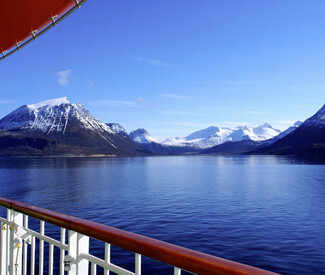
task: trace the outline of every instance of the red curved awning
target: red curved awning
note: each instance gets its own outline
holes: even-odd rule
[[[37,35],[46,30],[56,23],[62,19],[83,2],[86,0],[6,0],[0,0],[0,51],[3,55],[8,53],[23,45],[31,39],[33,39],[33,35]]]

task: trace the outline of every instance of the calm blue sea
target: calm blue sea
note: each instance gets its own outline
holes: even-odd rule
[[[79,217],[88,219],[221,257],[273,271],[286,274],[325,274],[325,166],[287,157],[263,156],[174,156],[170,157],[73,158],[0,158],[0,195]],[[145,259],[144,274],[166,274],[170,269],[164,265],[147,264]],[[103,250],[95,243],[93,251],[99,255]],[[117,256],[116,261],[126,265],[121,258]],[[124,253],[116,250],[117,255]]]

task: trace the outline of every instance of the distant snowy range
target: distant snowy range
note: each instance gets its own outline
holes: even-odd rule
[[[267,123],[257,127],[245,126],[239,126],[231,128],[212,126],[195,132],[185,137],[172,137],[160,143],[144,129],[138,129],[127,133],[123,127],[116,123],[105,123],[96,119],[80,104],[73,104],[65,97],[49,100],[31,105],[23,105],[0,120],[0,156],[122,156],[155,155],[204,154],[230,155],[237,154],[262,154],[295,155],[311,157],[325,158],[325,105],[314,115],[303,122],[298,121],[286,130],[282,132]]]

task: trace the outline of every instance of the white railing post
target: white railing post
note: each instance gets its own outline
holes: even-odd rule
[[[8,254],[6,253],[7,249],[7,245],[8,240],[7,237],[8,225],[5,223],[1,222],[1,227],[0,246],[1,251],[0,260],[0,274],[2,275],[6,275],[7,273],[7,256]]]
[[[78,233],[74,231],[70,230],[68,232],[68,254],[64,259],[64,267],[65,271],[68,271],[68,275],[77,275],[77,273],[76,264],[71,261],[69,265],[68,260],[67,258],[70,256],[76,261],[77,257],[77,237]]]
[[[88,272],[89,261],[85,259],[83,259],[79,257],[81,253],[85,253],[88,254],[89,252],[89,237],[78,233],[78,245],[77,262],[77,274],[81,275],[82,274],[87,274]]]
[[[9,223],[10,222],[12,221],[12,211],[11,209],[7,209],[7,220],[8,222],[5,227],[4,241],[5,245],[5,250],[3,250],[4,254],[5,254],[4,261],[3,267],[2,265],[3,270],[2,274],[7,275],[5,274],[9,274],[10,265],[11,261],[12,254],[11,243],[11,234],[10,227],[11,227]]]
[[[43,275],[43,270],[44,254],[44,241],[40,239],[39,244],[39,275]],[[44,236],[45,230],[45,222],[41,220],[40,223],[40,235],[43,236]]]
[[[60,275],[64,275],[64,262],[65,250],[61,248],[60,251]],[[60,233],[61,233],[60,240],[61,244],[65,244],[65,238],[66,230],[65,228],[61,228]]]
[[[12,210],[12,220],[13,224],[10,227],[10,234],[11,238],[10,245],[10,253],[11,251],[10,260],[10,274],[21,275],[22,273],[22,242],[22,238],[18,236],[17,231],[18,233],[18,227],[22,227],[23,225],[23,214]]]
[[[48,271],[48,275],[53,275],[53,252],[54,248],[53,244],[49,244],[49,258]]]
[[[181,275],[181,269],[176,267],[174,267],[174,275]]]
[[[70,260],[71,260],[70,268],[71,268],[68,273],[70,275],[75,275],[88,274],[89,261],[78,256],[82,253],[88,254],[89,252],[89,237],[73,231],[69,229],[69,243],[68,254],[69,255],[64,258]],[[65,260],[65,267],[67,261]]]
[[[135,253],[135,274],[137,275],[141,275],[141,254]]]
[[[110,262],[111,248],[111,244],[107,243],[105,243],[105,261],[108,265]],[[110,272],[109,271],[107,268],[104,268],[104,275],[109,275]]]
[[[91,275],[97,275],[97,265],[95,263],[91,263]]]
[[[35,236],[32,236],[31,241],[31,248],[30,265],[30,274],[35,274],[35,252],[36,240]]]
[[[23,275],[27,275],[27,258],[28,244],[26,240],[24,240],[23,247]],[[28,215],[24,215],[24,229],[27,230],[28,228]]]

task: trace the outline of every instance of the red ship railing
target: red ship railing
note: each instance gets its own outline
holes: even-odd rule
[[[53,245],[61,249],[60,268],[60,273],[63,274],[64,264],[69,271],[66,261],[70,255],[76,265],[76,268],[72,268],[68,274],[84,274],[88,267],[90,261],[92,274],[96,274],[96,265],[103,266],[106,275],[110,270],[119,274],[141,274],[141,255],[146,256],[169,265],[174,266],[174,274],[181,274],[181,270],[187,271],[198,274],[276,274],[271,272],[213,256],[147,237],[98,223],[78,218],[17,201],[0,197],[0,206],[7,208],[9,218],[1,218],[1,231],[5,230],[7,225],[8,231],[13,228],[25,230],[24,237],[17,234],[8,238],[8,244],[4,246],[6,235],[2,232],[1,235],[1,249],[7,250],[12,256],[2,257],[1,265],[5,264],[9,266],[9,270],[15,268],[15,255],[20,253],[15,251],[16,247],[10,248],[18,239],[25,247],[34,241],[34,246],[31,251],[35,250],[35,237],[40,240],[40,248],[39,250],[41,254],[44,248],[44,241],[52,245],[52,255],[49,260],[50,266],[49,274],[53,274]],[[134,273],[114,265],[109,260],[109,251],[106,252],[104,260],[95,257],[88,253],[89,244],[85,238],[82,240],[83,236],[90,237],[105,242],[107,250],[111,244],[135,253],[135,271]],[[69,230],[69,240],[67,245],[64,239],[65,231],[61,231],[61,241],[54,240],[44,235],[44,221]],[[41,226],[40,233],[33,231],[28,228],[28,215],[41,221]],[[19,258],[25,262],[22,265],[22,271],[25,275],[27,256],[24,255]],[[31,255],[30,258],[35,261],[35,256]],[[43,259],[41,259],[39,264],[43,266]],[[28,240],[28,236],[32,236],[32,240]],[[44,271],[41,266],[39,271]],[[78,249],[71,247],[76,245]],[[31,263],[32,269],[35,263]],[[11,239],[12,244],[9,244]],[[2,256],[4,251],[1,251]],[[40,255],[41,258],[45,256]]]

